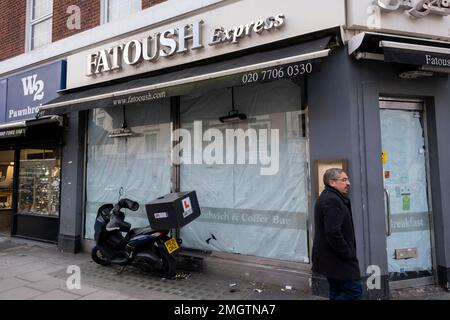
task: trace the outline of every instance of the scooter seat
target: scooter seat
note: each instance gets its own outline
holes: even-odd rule
[[[158,231],[153,229],[149,226],[148,227],[138,228],[134,228],[129,231],[126,236],[127,241],[128,240],[139,235],[149,235],[154,233]]]

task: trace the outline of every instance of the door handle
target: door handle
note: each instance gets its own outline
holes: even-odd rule
[[[385,187],[384,191],[386,196],[386,201],[387,219],[387,236],[389,236],[392,234],[391,225],[392,217],[391,210],[390,195],[387,189]]]

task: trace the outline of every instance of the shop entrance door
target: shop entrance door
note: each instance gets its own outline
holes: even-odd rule
[[[429,185],[426,140],[426,123],[424,116],[423,103],[414,101],[403,101],[381,100],[380,105],[380,110],[382,145],[382,155],[384,182],[387,246],[387,254],[389,278],[392,287],[399,286],[404,282],[399,280],[410,280],[417,284],[420,280],[422,284],[433,282],[433,268],[431,232],[431,208],[429,198]]]
[[[13,182],[15,162],[15,154],[14,150],[2,150],[0,153],[0,235],[5,235],[9,236],[11,232],[12,219],[13,213]]]
[[[60,183],[61,151],[59,147],[51,147],[47,148],[25,148],[19,150],[20,160],[18,166],[18,178],[16,195],[17,199],[16,211],[13,218],[13,225],[12,234],[16,236],[50,242],[56,243],[58,239],[59,227]]]

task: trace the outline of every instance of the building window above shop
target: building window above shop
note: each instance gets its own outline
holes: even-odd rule
[[[101,19],[102,23],[106,23],[119,20],[131,14],[138,12],[142,9],[142,5],[141,0],[102,0],[101,4],[102,12]]]
[[[27,47],[31,50],[36,49],[52,42],[52,28],[53,6],[53,0],[29,0],[28,5],[28,14]]]

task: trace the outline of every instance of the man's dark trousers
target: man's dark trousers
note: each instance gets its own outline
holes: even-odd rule
[[[329,296],[330,300],[360,300],[363,292],[362,285],[360,280],[342,280],[327,278],[329,285]]]

